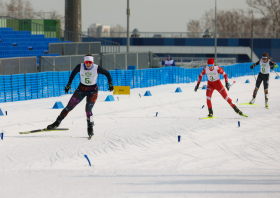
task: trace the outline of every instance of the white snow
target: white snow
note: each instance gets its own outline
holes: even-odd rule
[[[238,116],[216,90],[212,98],[214,114],[219,119],[205,120],[197,119],[208,115],[206,101],[205,90],[194,91],[195,83],[165,85],[131,90],[131,96],[115,96],[115,102],[104,102],[109,92],[100,92],[93,110],[95,124],[94,128],[95,134],[93,140],[87,140],[87,130],[85,110],[85,98],[65,119],[60,126],[70,131],[37,133],[22,135],[17,132],[44,128],[49,124],[53,123],[61,111],[52,108],[56,101],[61,101],[66,107],[71,95],[42,99],[5,103],[0,104],[1,109],[8,112],[8,116],[0,116],[0,132],[4,132],[4,140],[0,140],[0,198],[35,197],[46,198],[67,197],[187,197],[280,197],[280,101],[280,80],[275,80],[275,74],[271,72],[269,92],[269,109],[264,109],[264,96],[262,84],[255,103],[261,106],[251,106],[237,105],[249,118]],[[237,81],[228,93],[233,102],[248,103],[251,99],[255,84],[253,75],[230,79],[230,82]],[[143,96],[148,89],[153,95],[149,97]],[[181,87],[183,93],[175,93],[176,87]],[[91,167],[84,156],[88,156],[91,162]],[[181,135],[181,142],[178,142],[178,135]],[[251,83],[245,84],[247,78]],[[238,128],[238,120],[242,126]]]

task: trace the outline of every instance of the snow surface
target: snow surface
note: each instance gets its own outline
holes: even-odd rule
[[[107,95],[112,93],[100,91],[98,99],[93,109],[95,125],[95,134],[93,140],[87,140],[87,135],[85,109],[85,99],[70,113],[59,127],[71,129],[69,131],[37,133],[22,135],[17,132],[43,128],[55,121],[62,109],[51,109],[56,101],[60,101],[66,106],[71,95],[25,101],[5,103],[0,104],[1,109],[8,112],[8,116],[0,116],[0,132],[4,132],[4,141],[0,140],[0,198],[30,197],[51,198],[60,197],[213,197],[280,197],[280,132],[279,128],[280,108],[280,80],[275,80],[275,74],[271,72],[269,92],[269,109],[264,109],[264,99],[263,86],[262,84],[255,103],[261,106],[238,106],[249,118],[238,116],[216,90],[213,94],[212,100],[214,115],[219,119],[205,120],[197,119],[208,115],[206,103],[205,89],[194,92],[195,83],[164,85],[147,88],[131,89],[131,96],[115,96],[115,102],[104,102]],[[250,102],[255,84],[254,76],[246,76],[233,79],[229,82],[236,81],[229,92],[229,96],[234,102],[245,103]],[[147,97],[143,96],[148,89],[153,95]],[[183,93],[175,93],[176,87],[181,87]],[[88,156],[91,161],[91,167],[84,156]],[[178,135],[181,135],[181,142],[178,142]],[[247,78],[251,83],[245,84]],[[240,120],[241,127],[237,127]]]

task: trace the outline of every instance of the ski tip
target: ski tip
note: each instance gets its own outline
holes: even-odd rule
[[[219,117],[207,117],[205,118],[199,118],[200,120],[207,119],[214,119]]]
[[[257,106],[261,106],[257,104],[245,103],[239,103],[239,105],[246,105]]]

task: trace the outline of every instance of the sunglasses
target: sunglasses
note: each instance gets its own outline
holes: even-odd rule
[[[85,61],[85,64],[93,64],[93,62],[91,61]]]
[[[263,58],[262,58],[262,60],[268,60]]]

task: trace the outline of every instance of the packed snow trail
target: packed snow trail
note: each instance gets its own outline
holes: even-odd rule
[[[61,124],[60,128],[69,128],[69,131],[36,133],[32,134],[19,134],[18,132],[44,128],[55,120],[62,110],[51,109],[56,101],[61,101],[66,107],[71,95],[42,99],[5,103],[0,104],[2,111],[8,111],[8,116],[0,116],[0,132],[4,132],[4,140],[0,140],[0,197],[114,197],[274,197],[280,197],[280,135],[279,131],[280,105],[280,80],[274,79],[276,75],[271,72],[269,91],[269,109],[265,109],[264,100],[263,85],[261,85],[255,103],[261,106],[238,105],[237,98],[239,103],[248,103],[251,99],[255,84],[254,76],[249,76],[229,79],[230,83],[236,81],[228,93],[229,97],[236,103],[238,107],[248,118],[238,116],[216,90],[213,94],[212,99],[214,115],[218,119],[206,120],[199,120],[199,118],[206,117],[208,113],[206,102],[205,90],[194,91],[195,83],[165,85],[131,90],[131,96],[118,96],[120,101],[110,102],[103,101],[111,92],[100,92],[93,110],[95,124],[94,129],[94,136],[91,140],[87,140],[87,128],[85,110],[85,99],[68,114]],[[84,155],[88,155],[92,166],[88,165]],[[146,90],[151,91],[152,96],[143,96]],[[181,87],[183,92],[175,93],[176,87]],[[245,84],[247,78],[251,83]],[[182,137],[178,143],[178,135]]]

